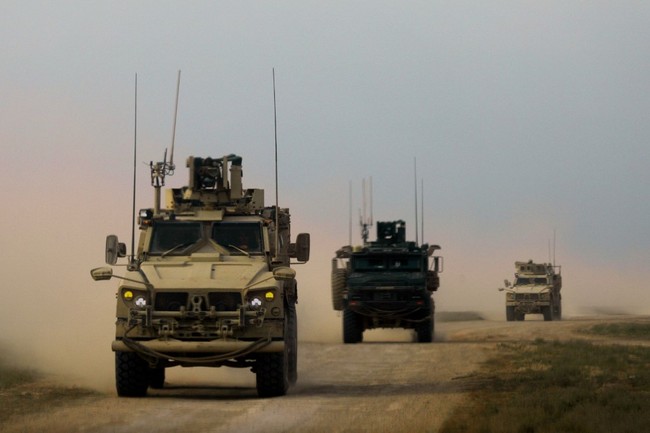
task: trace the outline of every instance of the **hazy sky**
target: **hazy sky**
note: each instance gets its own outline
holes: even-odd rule
[[[235,152],[244,158],[244,187],[262,187],[273,197],[273,112],[272,69],[276,72],[281,205],[292,209],[293,231],[312,233],[312,261],[299,269],[301,336],[312,339],[326,323],[338,339],[340,324],[329,299],[329,261],[335,249],[348,242],[348,189],[353,185],[354,242],[360,238],[357,223],[362,178],[373,178],[375,220],[406,219],[410,238],[414,237],[414,157],[424,186],[425,240],[441,245],[446,264],[436,299],[438,309],[503,311],[503,294],[495,291],[504,278],[512,278],[514,260],[549,260],[549,241],[557,234],[556,260],[563,266],[565,312],[578,314],[588,306],[650,313],[646,272],[649,255],[650,106],[650,3],[642,1],[138,1],[4,1],[0,6],[0,122],[2,206],[1,220],[2,328],[27,314],[39,336],[27,334],[34,343],[72,337],[80,347],[103,339],[97,350],[107,350],[113,333],[114,283],[93,283],[88,269],[102,265],[104,237],[111,232],[128,242],[130,229],[132,162],[134,134],[134,77],[138,73],[138,207],[153,206],[147,162],[162,159],[164,148],[170,145],[177,71],[183,70],[176,141],[177,174],[167,180],[170,187],[187,183],[184,161],[190,155],[215,157]]]

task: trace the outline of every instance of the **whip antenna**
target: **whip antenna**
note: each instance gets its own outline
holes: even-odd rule
[[[279,204],[278,191],[278,166],[277,135],[277,121],[276,98],[275,71],[273,67],[272,71],[273,83],[273,97],[274,119],[274,136],[275,158],[275,199],[276,203],[275,222],[276,227],[275,232],[275,257],[278,258],[279,240]]]
[[[424,231],[424,182],[422,178],[421,181],[421,238],[423,243],[425,242]]]
[[[553,229],[553,266],[555,266],[555,229]]]
[[[349,184],[349,228],[349,245],[352,245],[352,182],[350,179]]]
[[[171,148],[170,159],[167,163],[167,149],[165,149],[163,160],[164,161],[156,163],[150,162],[151,178],[151,183],[155,190],[154,197],[154,215],[160,215],[161,187],[165,185],[165,176],[174,174],[175,166],[173,162],[173,157],[175,140],[176,124],[178,106],[181,71],[179,69],[177,83],[175,107]]]
[[[419,246],[418,231],[419,233],[418,226],[419,226],[418,221],[418,207],[417,186],[417,174],[416,159],[414,156],[414,175],[415,197],[415,236],[416,234],[415,240],[415,244]]]
[[[135,230],[136,199],[136,179],[137,167],[136,163],[137,157],[137,72],[135,75],[135,92],[134,103],[134,142],[133,165],[133,180],[132,203],[132,219],[131,242],[131,255],[129,260],[129,264],[132,265],[135,260],[134,246]]]
[[[179,94],[181,74],[181,70],[178,71],[177,85],[176,94],[175,107],[173,123],[171,148],[169,168],[172,173],[175,168],[173,161],[174,153],[174,149],[176,129],[177,117],[178,110]]]

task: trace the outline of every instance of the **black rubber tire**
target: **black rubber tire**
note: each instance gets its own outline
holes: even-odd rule
[[[285,340],[285,345],[287,345],[288,361],[288,379],[290,384],[292,385],[296,383],[298,378],[297,369],[297,355],[298,351],[297,336],[297,317],[295,304],[292,304],[286,307],[285,316],[286,323]]]
[[[344,308],[343,292],[347,286],[347,270],[342,268],[343,269],[332,269],[331,282],[332,301],[333,309],[337,311],[342,311]]]
[[[115,364],[116,388],[118,396],[125,397],[142,397],[146,395],[149,384],[149,367],[148,363],[134,352],[125,352],[117,351],[115,354]]]
[[[562,310],[561,299],[560,299],[557,304],[555,308],[554,315],[554,320],[561,320],[562,318]]]
[[[434,324],[433,317],[429,319],[424,321],[416,324],[415,329],[418,344],[419,343],[429,343],[433,342],[434,336]]]
[[[518,321],[524,321],[525,319],[525,314],[523,313],[516,312],[515,315],[515,320]]]
[[[256,385],[258,396],[264,398],[282,396],[287,393],[289,386],[289,364],[287,358],[287,349],[283,352],[277,353],[262,353],[258,355],[256,363]]]
[[[149,384],[150,388],[155,389],[160,389],[164,388],[165,376],[165,367],[157,367],[155,368],[149,368]]]
[[[515,319],[515,310],[514,306],[507,306],[506,309],[506,320],[509,321],[514,321]]]
[[[363,341],[363,324],[360,315],[346,308],[343,312],[343,342],[346,344],[354,344],[359,343]]]
[[[544,321],[552,321],[554,320],[553,313],[553,309],[552,304],[551,306],[543,307],[542,308],[542,312],[544,319]]]

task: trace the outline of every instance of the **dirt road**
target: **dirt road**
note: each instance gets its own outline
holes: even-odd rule
[[[170,369],[166,389],[151,391],[147,398],[135,399],[118,398],[112,394],[87,397],[34,415],[13,417],[0,430],[4,432],[186,432],[423,432],[435,432],[452,409],[461,402],[472,373],[488,358],[498,342],[538,338],[576,338],[575,330],[606,319],[575,319],[558,322],[527,321],[523,322],[479,321],[440,323],[436,325],[436,337],[439,341],[433,344],[413,344],[405,341],[404,334],[368,333],[366,342],[356,345],[313,343],[301,343],[299,349],[299,381],[284,398],[258,399],[255,391],[254,376],[251,372],[229,369]]]

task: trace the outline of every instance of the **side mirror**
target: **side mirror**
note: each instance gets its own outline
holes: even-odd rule
[[[91,277],[96,281],[109,280],[113,277],[113,272],[112,268],[108,267],[99,267],[101,268],[96,268],[91,270]]]
[[[306,262],[309,260],[310,252],[310,237],[309,233],[301,233],[297,235],[296,241],[294,245],[292,257],[295,257],[298,261],[302,262]]]
[[[442,273],[443,271],[443,265],[444,261],[442,256],[434,256],[432,266],[433,264],[433,271],[438,273]]]
[[[511,286],[511,282],[510,284],[509,280],[505,279],[504,282],[505,287],[508,288]]]
[[[126,257],[126,244],[118,242],[118,237],[115,235],[108,235],[106,239],[106,243],[105,258],[106,263],[114,266],[117,262],[118,257]]]
[[[295,279],[296,271],[288,267],[279,267],[274,270],[273,273],[274,278],[278,281],[287,280],[291,280]]]
[[[428,247],[427,251],[427,255],[430,256],[437,250],[441,249],[442,248],[438,245],[432,245]]]

